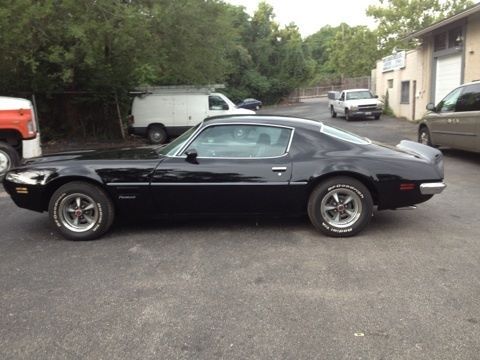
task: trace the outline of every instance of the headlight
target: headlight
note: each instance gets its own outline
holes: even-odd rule
[[[6,180],[14,183],[28,185],[45,185],[48,178],[53,172],[52,170],[40,169],[42,170],[35,170],[15,171],[9,172],[6,176]]]
[[[350,105],[350,110],[354,111],[358,110],[358,106],[352,105],[351,107]]]

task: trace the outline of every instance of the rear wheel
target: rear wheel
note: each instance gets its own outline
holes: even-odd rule
[[[167,140],[167,134],[164,127],[160,125],[156,124],[152,125],[148,128],[147,136],[150,143],[155,144],[162,144],[166,142]]]
[[[113,203],[103,189],[90,183],[82,182],[71,182],[62,186],[54,192],[49,203],[49,214],[51,222],[56,226],[58,231],[66,238],[72,240],[92,240],[98,238],[110,229],[114,219],[114,210]]]
[[[345,109],[345,117],[346,121],[350,121],[351,119],[349,112],[349,110],[347,109]]]
[[[373,208],[373,202],[372,197],[368,189],[360,181],[347,177],[336,177],[327,180],[317,186],[310,196],[308,204],[308,215],[313,225],[321,232],[329,236],[336,237],[345,237],[352,236],[358,233],[368,225],[372,216]]]
[[[424,145],[433,146],[431,139],[430,133],[427,127],[425,126],[423,126],[419,128],[418,137],[418,142],[424,144]]]
[[[337,117],[337,113],[334,111],[334,107],[332,105],[330,108],[331,116],[332,118],[336,118]]]
[[[13,147],[5,143],[0,143],[0,181],[10,169],[18,165],[20,161],[18,154]]]

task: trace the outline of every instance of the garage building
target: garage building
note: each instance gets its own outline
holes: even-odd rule
[[[376,93],[380,96],[386,96],[388,91],[389,104],[396,115],[411,120],[420,119],[426,111],[426,105],[431,102],[436,104],[446,95],[457,86],[472,81],[480,80],[480,3],[457,14],[409,35],[405,40],[418,39],[420,45],[416,49],[408,51],[400,50],[378,61],[376,68],[371,72]]]

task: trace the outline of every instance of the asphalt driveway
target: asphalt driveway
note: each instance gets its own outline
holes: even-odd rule
[[[480,347],[480,155],[454,151],[445,151],[446,191],[414,210],[377,212],[366,230],[354,238],[334,239],[319,235],[305,219],[200,219],[167,221],[117,222],[111,232],[99,241],[74,242],[62,240],[48,223],[46,214],[37,214],[18,208],[0,191],[0,359],[215,359],[474,359],[479,357]],[[262,109],[263,113],[287,114],[324,120],[374,139],[394,144],[404,138],[416,139],[416,126],[393,118],[348,122],[343,119],[330,119],[325,102],[312,101],[294,106]]]

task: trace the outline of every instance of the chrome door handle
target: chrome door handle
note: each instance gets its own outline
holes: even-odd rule
[[[283,172],[287,170],[287,167],[272,167],[272,171],[277,172]]]

